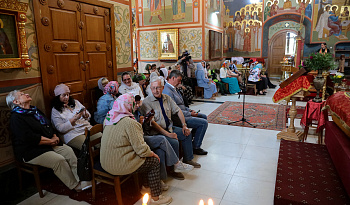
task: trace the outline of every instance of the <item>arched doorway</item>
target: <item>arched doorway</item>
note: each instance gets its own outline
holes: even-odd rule
[[[296,31],[292,30],[282,30],[274,35],[269,41],[268,46],[269,44],[268,55],[268,68],[269,76],[271,77],[280,78],[282,75],[281,67],[281,63],[279,62],[283,61],[284,56],[285,57],[289,57],[294,54],[295,44],[295,38],[297,34]]]

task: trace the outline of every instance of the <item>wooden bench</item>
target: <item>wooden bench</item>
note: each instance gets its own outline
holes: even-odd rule
[[[195,86],[195,95],[198,99],[198,97],[204,98],[204,88],[203,87]]]

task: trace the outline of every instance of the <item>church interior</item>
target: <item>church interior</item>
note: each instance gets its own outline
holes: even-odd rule
[[[344,0],[0,0],[0,184],[1,204],[41,205],[60,204],[176,204],[180,205],[201,204],[231,205],[272,204],[350,204],[350,1]]]

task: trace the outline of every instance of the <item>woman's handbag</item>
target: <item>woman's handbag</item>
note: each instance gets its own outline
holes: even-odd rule
[[[90,135],[90,131],[88,131],[88,133],[80,151],[78,158],[77,165],[77,173],[79,177],[80,181],[91,181],[92,179],[92,174],[90,158],[89,149]]]

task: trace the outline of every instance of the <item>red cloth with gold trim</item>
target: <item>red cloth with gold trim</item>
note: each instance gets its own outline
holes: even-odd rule
[[[283,88],[279,88],[275,93],[273,97],[273,102],[276,103],[292,96],[298,92],[302,90],[304,91],[308,91],[311,87],[311,83],[313,79],[313,76],[309,75],[303,75],[298,78],[290,83],[290,84]]]
[[[341,119],[347,126],[348,127],[350,127],[350,92],[348,92],[340,91],[330,96],[327,100],[325,105]]]
[[[300,122],[301,125],[305,126],[309,126],[313,121],[317,121],[317,128],[316,132],[318,132],[324,128],[326,121],[328,121],[328,114],[327,110],[322,111],[322,109],[325,105],[326,101],[320,102],[319,103],[311,101],[310,99],[307,103],[303,116]]]

